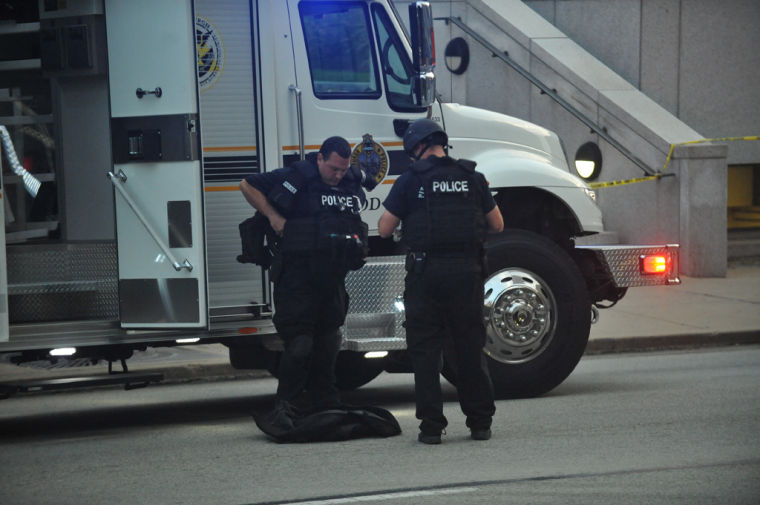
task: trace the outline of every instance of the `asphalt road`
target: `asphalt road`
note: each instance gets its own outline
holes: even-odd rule
[[[0,504],[230,504],[292,503],[495,504],[547,503],[577,504],[758,504],[760,495],[760,346],[748,346],[716,350],[646,354],[625,354],[585,357],[571,377],[551,394],[537,399],[498,402],[492,441],[471,442],[452,387],[447,387],[446,413],[451,423],[441,446],[425,446],[416,442],[411,375],[385,375],[345,399],[355,404],[378,404],[394,412],[405,433],[390,439],[366,439],[337,443],[279,445],[266,440],[248,416],[252,408],[268,406],[276,383],[271,379],[176,384],[131,391],[112,389],[17,396],[0,402]]]

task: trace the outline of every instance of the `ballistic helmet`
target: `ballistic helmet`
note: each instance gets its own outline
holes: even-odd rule
[[[429,145],[440,145],[445,147],[448,142],[448,137],[438,123],[429,119],[419,119],[409,125],[403,137],[403,144],[404,150],[409,156],[413,156],[413,152],[416,146],[423,141]]]

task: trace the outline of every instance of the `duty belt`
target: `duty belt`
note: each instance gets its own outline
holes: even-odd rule
[[[434,259],[438,258],[453,259],[478,259],[481,253],[481,249],[467,249],[463,250],[441,251],[409,251],[408,254],[417,257],[425,257]]]

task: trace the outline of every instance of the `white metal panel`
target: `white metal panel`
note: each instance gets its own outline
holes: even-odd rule
[[[271,44],[271,50],[261,51],[262,95],[263,114],[266,119],[266,129],[264,133],[264,140],[266,151],[266,164],[265,171],[270,171],[282,166],[282,146],[298,146],[298,127],[294,94],[290,89],[291,85],[299,86],[295,67],[303,62],[294,58],[290,21],[290,6],[288,2],[268,2],[260,3],[260,17],[271,22],[260,23],[262,44]]]
[[[194,30],[192,21],[192,8],[189,0],[158,1],[148,0],[105,0],[108,47],[111,106],[111,117],[122,117],[192,113],[197,112],[196,88],[196,66],[194,57],[188,58],[188,48],[194,49]],[[141,99],[136,96],[136,89],[153,90],[159,86],[163,93],[160,100],[149,94]]]
[[[117,170],[122,170],[127,178],[124,187],[152,226],[168,245],[168,219],[166,209],[168,201],[190,200],[194,204],[200,200],[200,182],[186,176],[187,168],[184,162],[175,163],[154,163],[117,165]],[[126,205],[120,205],[125,202],[117,191],[117,209],[116,216],[119,236],[118,247],[120,278],[154,278],[170,276],[175,271],[153,239],[145,231],[143,224],[134,217],[134,212]],[[195,269],[203,270],[203,257],[198,248],[172,248],[172,252],[180,263],[187,258]],[[193,245],[196,245],[202,235],[202,216],[197,205],[193,205],[192,228]]]
[[[172,163],[116,165],[114,169],[123,171],[127,178],[124,187],[140,209],[148,222],[166,244],[168,240],[167,202],[187,200],[191,201],[193,248],[172,248],[172,253],[178,262],[188,261],[192,266],[192,271],[183,270],[177,271],[118,192],[116,196],[116,213],[119,268],[119,279],[173,279],[194,278],[199,281],[198,302],[200,318],[194,322],[168,324],[164,323],[123,324],[124,327],[197,327],[206,325],[205,263],[203,241],[203,218],[201,206],[201,183],[199,177],[188,177],[187,162]],[[197,162],[191,163],[192,173],[198,173],[201,165]]]
[[[132,208],[119,190],[115,193],[120,292],[120,314],[124,328],[174,328],[207,326],[206,276],[201,165],[192,151],[187,160],[152,162],[130,162],[114,164],[114,173],[126,176],[122,182],[117,181],[142,216]],[[128,121],[143,118],[150,124],[153,117],[158,129],[166,116],[189,115],[197,112],[197,65],[194,34],[194,22],[191,0],[166,2],[106,0],[111,106],[112,118],[124,118]],[[171,247],[168,202],[189,202],[189,233],[192,244],[188,247]],[[168,126],[159,135],[162,149],[187,142],[188,124],[184,129]],[[186,260],[193,268],[175,269],[157,240],[167,248],[180,265]],[[137,87],[149,91],[161,87],[161,96],[147,95],[140,99],[134,94]],[[178,291],[176,286],[193,287]],[[158,240],[146,229],[151,227]],[[127,139],[117,138],[114,142],[123,142]]]

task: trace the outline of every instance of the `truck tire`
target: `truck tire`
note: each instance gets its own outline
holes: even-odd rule
[[[484,348],[496,394],[500,398],[533,397],[550,391],[566,379],[581,359],[588,341],[591,321],[591,306],[585,282],[577,266],[566,252],[555,243],[547,238],[529,231],[511,229],[489,239],[486,245],[488,263],[485,290],[484,316],[487,333],[486,344]],[[447,375],[451,375],[452,364],[447,364]]]
[[[368,359],[364,357],[364,353],[349,351],[340,351],[337,358],[335,367],[336,385],[340,391],[349,391],[354,390],[368,383],[379,375],[384,369],[385,359]],[[272,366],[268,367],[269,372],[276,378],[278,377],[278,368],[281,352],[276,352]]]
[[[375,378],[384,370],[385,362],[385,358],[376,358],[368,359],[364,357],[364,353],[344,350],[339,353],[337,359],[335,368],[336,384],[339,390],[344,391],[354,390],[368,383]]]
[[[269,371],[276,369],[279,362],[279,352],[268,350],[263,345],[256,343],[234,343],[228,345],[230,363],[233,368],[238,369],[265,369]]]

